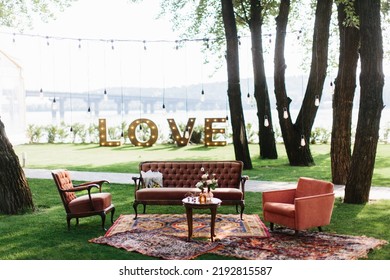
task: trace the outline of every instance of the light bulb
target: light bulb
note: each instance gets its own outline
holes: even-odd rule
[[[264,126],[267,127],[269,126],[268,116],[265,116],[264,119]]]
[[[318,94],[315,99],[315,105],[317,108],[320,104],[320,100]]]
[[[186,129],[184,135],[185,138],[188,139],[189,139],[189,133],[188,129]]]
[[[205,100],[204,91],[202,88],[201,95],[201,102],[204,102]]]
[[[284,110],[283,114],[283,118],[286,119],[288,119],[289,115],[288,114],[287,108],[282,109]]]
[[[307,145],[306,144],[305,138],[302,134],[301,139],[300,145],[303,147]]]
[[[56,100],[54,97],[52,104],[52,108],[53,110],[57,110],[57,105]]]
[[[44,95],[43,93],[43,89],[41,87],[39,95],[40,99],[43,99]]]
[[[104,101],[107,101],[108,99],[108,97],[106,89],[104,91]]]

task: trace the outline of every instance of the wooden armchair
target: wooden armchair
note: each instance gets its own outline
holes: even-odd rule
[[[70,220],[75,217],[78,225],[79,221],[79,218],[97,215],[101,216],[103,230],[105,230],[105,224],[106,214],[111,212],[111,221],[113,224],[113,216],[115,211],[115,207],[112,203],[112,198],[110,193],[101,192],[103,184],[109,182],[105,180],[88,182],[78,185],[73,185],[70,174],[68,170],[60,169],[62,170],[54,170],[51,172],[64,206],[66,213],[68,231],[70,228]],[[75,193],[82,191],[87,191],[87,194],[77,197]],[[92,193],[91,189],[96,188],[100,191],[97,193]]]
[[[295,230],[296,235],[300,229],[301,230],[317,227],[321,231],[321,227],[329,224],[331,219],[335,197],[333,190],[334,186],[331,182],[301,177],[298,182],[297,187],[293,189],[279,190],[263,192],[263,212],[264,220],[270,222],[270,227],[272,231],[275,223]]]

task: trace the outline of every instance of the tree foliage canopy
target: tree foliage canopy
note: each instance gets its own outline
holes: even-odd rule
[[[70,6],[72,2],[77,0],[17,0],[19,1],[11,0],[2,0],[0,3],[0,26],[15,27],[21,29],[32,24],[33,15],[38,15],[42,20],[46,21],[51,18],[54,18],[55,14],[60,11],[63,11],[65,8]]]

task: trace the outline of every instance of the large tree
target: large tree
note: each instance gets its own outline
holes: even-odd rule
[[[222,14],[224,24],[227,50],[226,51],[226,56],[228,80],[228,92],[231,120],[233,131],[233,141],[236,159],[243,161],[245,169],[252,169],[252,164],[250,156],[246,134],[244,117],[243,112],[241,97],[239,66],[239,58],[237,28],[232,0],[221,0]]]
[[[278,156],[276,146],[271,110],[268,88],[264,63],[263,48],[263,33],[262,29],[264,21],[264,9],[267,10],[262,3],[264,1],[250,0],[250,16],[245,18],[248,23],[251,35],[251,43],[254,85],[254,94],[257,106],[257,114],[259,126],[259,135],[260,157],[263,159],[277,159]]]
[[[328,52],[329,30],[333,0],[317,0],[313,37],[312,54],[309,77],[304,97],[300,111],[295,122],[291,119],[290,108],[290,104],[292,100],[288,97],[285,82],[285,69],[286,67],[284,55],[285,41],[290,5],[290,0],[281,0],[280,5],[280,12],[276,19],[277,29],[275,48],[275,60],[274,76],[275,92],[279,121],[286,150],[290,165],[297,166],[309,166],[315,164],[309,146],[309,140],[312,128],[318,108],[315,104],[315,99],[321,99],[327,68]]]
[[[233,4],[237,28],[247,31],[249,26],[251,41],[252,62],[254,86],[254,93],[257,109],[257,114],[259,126],[259,138],[260,158],[267,159],[276,159],[278,155],[276,147],[269,95],[264,64],[263,49],[263,34],[262,29],[267,18],[275,9],[276,0],[234,0]],[[220,6],[221,4],[219,0],[208,0],[192,2],[184,0],[171,0],[162,2],[163,14],[174,14],[173,20],[174,28],[183,30],[184,37],[201,35],[207,38],[213,35],[215,37],[211,45],[207,40],[207,53],[214,52],[214,54],[221,53],[225,49],[226,42],[220,38],[224,33],[223,20],[220,15]],[[189,16],[184,11],[189,10],[188,6],[192,7],[195,11]],[[193,18],[188,27],[188,18]],[[213,57],[220,57],[216,55]]]
[[[6,135],[6,134],[4,125],[0,118],[0,213],[5,214],[15,214],[22,213],[30,209],[34,209],[34,205],[32,199],[32,195],[23,170],[20,165],[18,157],[14,152],[13,148]]]
[[[382,108],[383,110],[383,98],[382,100],[384,82],[383,65],[383,50],[380,8],[381,4],[380,0],[357,0],[359,19],[361,48],[360,46],[361,67],[360,80],[360,99],[358,121],[356,131],[355,143],[352,155],[351,165],[346,184],[344,202],[360,204],[368,202],[369,198],[369,194],[375,162],[376,153],[379,136],[379,130]]]
[[[356,74],[359,55],[359,45],[360,41],[358,25],[356,21],[356,1],[346,0],[341,0],[337,2],[338,17],[339,37],[340,46],[339,51],[338,73],[335,82],[335,89],[333,97],[333,120],[331,140],[331,159],[332,181],[336,184],[346,184],[348,173],[349,175],[351,156],[351,143],[352,121],[353,102],[356,88]]]
[[[34,206],[30,189],[24,173],[18,158],[13,149],[12,145],[6,135],[6,129],[0,118],[0,213],[5,214],[17,214],[22,213],[28,210],[33,210]],[[45,20],[53,16],[53,10],[58,8],[62,9],[74,0],[31,0],[22,1],[6,0],[0,2],[0,25],[2,26],[22,28],[32,23],[31,14],[38,14]]]

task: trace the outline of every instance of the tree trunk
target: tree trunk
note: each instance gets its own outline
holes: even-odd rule
[[[332,0],[317,1],[313,40],[312,57],[311,68],[308,83],[302,105],[295,124],[292,123],[289,107],[291,101],[288,97],[286,92],[284,75],[286,66],[284,56],[285,38],[290,2],[286,0],[282,0],[280,6],[280,11],[276,20],[277,24],[277,34],[275,50],[275,72],[274,76],[275,90],[279,120],[286,150],[290,165],[297,166],[309,166],[314,164],[309,145],[311,131],[318,108],[315,104],[316,97],[321,99],[324,81],[326,76],[328,53],[329,27],[331,18]],[[289,118],[283,118],[286,110]]]
[[[31,191],[28,184],[18,158],[13,149],[13,148],[6,135],[6,134],[4,125],[0,118],[0,214],[19,214],[34,208]]]
[[[340,42],[340,49],[338,74],[335,81],[335,90],[333,98],[333,120],[331,142],[331,161],[332,179],[333,183],[338,184],[345,185],[349,171],[351,156],[351,140],[352,118],[353,103],[356,85],[356,72],[359,55],[359,30],[355,26],[345,26],[346,14],[344,4],[338,4],[338,19]]]
[[[351,162],[351,166],[346,185],[344,202],[348,203],[361,204],[368,202],[375,161],[377,145],[379,137],[379,132],[380,120],[383,107],[383,98],[382,100],[384,82],[383,65],[383,54],[382,35],[380,17],[380,0],[358,0],[358,10],[360,21],[360,38],[361,46],[360,50],[361,62],[360,85],[361,89],[359,111],[355,142]]]
[[[254,94],[257,105],[257,112],[259,127],[259,136],[260,158],[265,159],[277,159],[278,157],[273,127],[270,103],[265,71],[264,62],[262,40],[262,10],[261,1],[255,0],[251,0],[251,15],[249,25],[251,34],[252,52],[252,56],[254,79]],[[267,119],[267,125],[265,125],[265,119]]]
[[[232,0],[221,0],[223,21],[224,24],[227,49],[226,59],[227,63],[228,85],[228,96],[230,109],[231,121],[233,133],[233,142],[236,160],[241,160],[244,164],[244,169],[252,169],[252,164],[248,146],[241,96],[240,84],[239,65],[239,61],[238,40],[236,23],[234,13]]]

